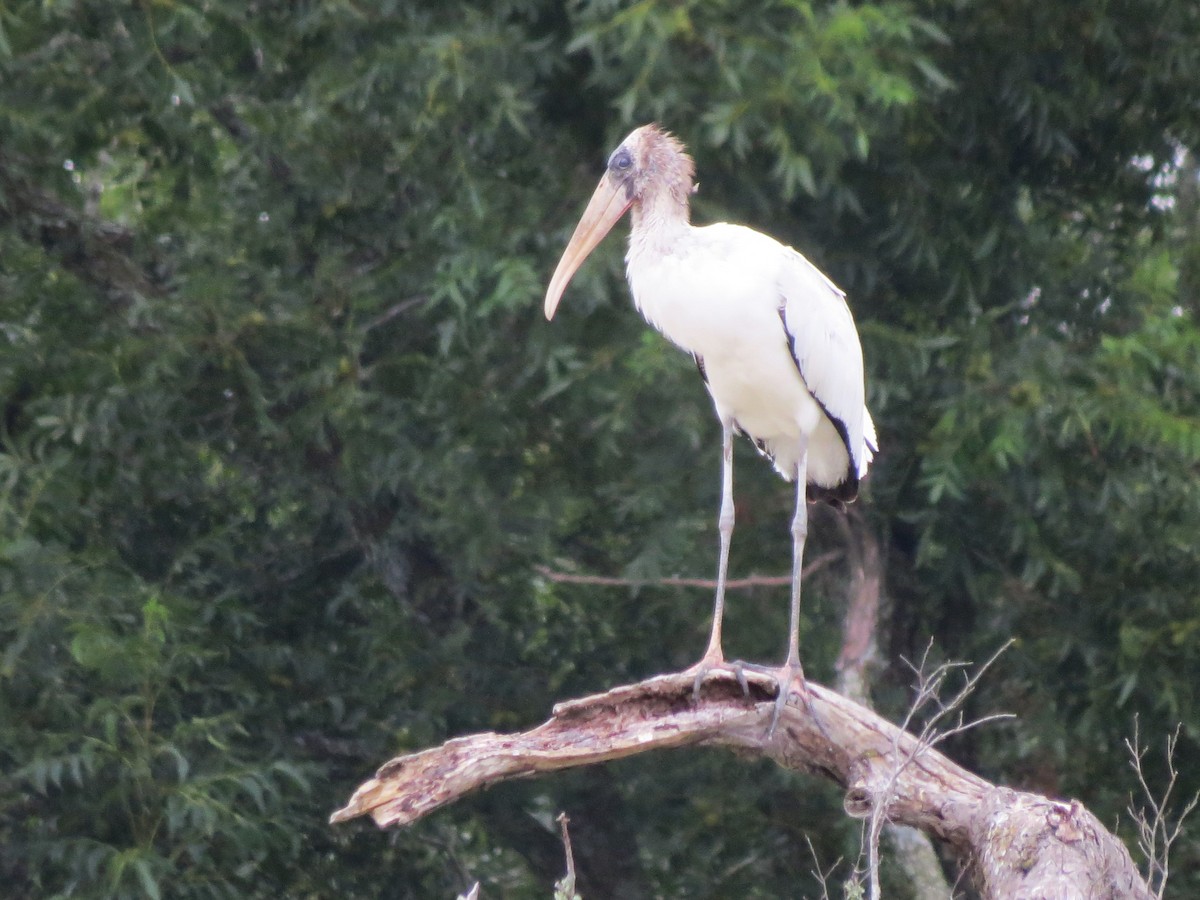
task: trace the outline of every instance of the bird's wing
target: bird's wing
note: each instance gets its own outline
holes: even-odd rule
[[[843,292],[816,267],[796,251],[786,247],[786,258],[778,275],[779,312],[795,362],[810,392],[824,410],[845,441],[857,474],[863,476],[875,446],[872,425],[871,448],[864,444],[865,419],[863,358],[858,334]]]

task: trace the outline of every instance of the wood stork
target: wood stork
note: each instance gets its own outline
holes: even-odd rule
[[[721,643],[728,555],[734,522],[732,491],[732,440],[735,432],[745,433],[770,460],[784,479],[796,481],[789,639],[786,661],[778,671],[779,689],[772,730],[795,685],[808,705],[799,653],[799,615],[803,550],[807,531],[807,500],[826,500],[838,505],[853,501],[876,448],[874,426],[864,404],[864,370],[860,342],[843,292],[800,253],[752,229],[723,222],[699,228],[689,223],[689,197],[694,191],[694,165],[681,143],[655,123],[635,129],[610,156],[607,167],[553,274],[545,299],[545,315],[551,319],[570,280],[585,259],[627,210],[632,210],[632,226],[626,258],[627,276],[634,302],[648,323],[695,359],[722,426],[722,493],[719,520],[720,547],[713,623],[707,650],[694,668],[696,693],[708,671],[726,666]]]

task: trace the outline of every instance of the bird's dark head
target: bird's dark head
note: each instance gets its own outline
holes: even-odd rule
[[[679,140],[656,124],[648,124],[635,129],[610,156],[605,177],[620,186],[631,203],[645,200],[648,194],[665,192],[675,201],[685,204],[693,189],[694,163]]]
[[[545,315],[552,319],[562,294],[574,273],[612,227],[635,204],[635,222],[639,210],[665,203],[671,214],[687,219],[688,198],[694,189],[694,165],[681,142],[657,125],[650,124],[637,128],[627,136],[609,158],[607,169],[582,216],[550,282],[545,301]]]

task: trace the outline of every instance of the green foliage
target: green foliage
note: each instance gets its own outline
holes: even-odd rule
[[[893,112],[914,104],[921,88],[945,88],[950,85],[924,50],[947,40],[932,22],[917,18],[904,3],[854,5],[777,2],[756,5],[752,14],[737,4],[696,2],[667,5],[647,1],[632,4],[582,3],[575,18],[579,32],[567,50],[586,52],[595,67],[593,82],[610,94],[623,124],[641,118],[687,121],[696,117],[707,148],[720,151],[725,171],[768,161],[770,179],[788,201],[802,194],[825,197],[834,208],[857,204],[838,173],[849,160],[866,160],[873,140],[895,124]]]
[[[544,282],[612,143],[633,125],[657,117],[689,143],[699,167],[696,219],[733,218],[795,243],[852,292],[883,446],[862,507],[887,541],[891,661],[923,651],[976,660],[1017,638],[977,701],[982,710],[1019,709],[1018,723],[964,737],[953,750],[990,777],[1080,799],[1112,822],[1132,786],[1120,748],[1136,710],[1145,736],[1184,724],[1183,753],[1200,741],[1197,568],[1200,367],[1196,86],[1200,26],[1190,4],[689,2],[341,3],[17,2],[0,12],[0,874],[13,897],[452,897],[479,879],[485,896],[547,897],[562,869],[553,811],[571,809],[582,896],[774,896],[817,891],[803,833],[824,859],[855,857],[858,837],[833,791],[710,753],[625,761],[608,771],[498,789],[394,836],[325,824],[329,813],[384,758],[470,730],[522,728],[542,718],[554,700],[695,661],[710,605],[702,591],[569,587],[539,575],[538,566],[650,579],[713,569],[718,435],[691,363],[648,332],[629,307],[614,239],[581,271],[553,328],[537,313]],[[788,561],[788,491],[740,446],[734,571],[780,571]],[[809,674],[826,679],[836,652],[844,575],[834,566],[808,586],[804,643]],[[770,660],[783,650],[784,598],[760,591],[731,600],[730,652]],[[814,518],[813,555],[838,546],[836,529]],[[907,674],[898,663],[882,687],[900,711]],[[1182,865],[1175,896],[1195,893]]]

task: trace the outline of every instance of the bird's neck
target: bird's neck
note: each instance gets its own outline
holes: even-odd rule
[[[682,234],[690,230],[689,217],[689,208],[686,196],[679,196],[677,192],[665,190],[648,194],[632,206],[631,245],[639,245],[643,249],[665,249]]]

